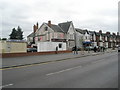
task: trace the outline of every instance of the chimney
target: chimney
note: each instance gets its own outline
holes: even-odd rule
[[[114,32],[113,35],[116,35]]]
[[[119,35],[119,32],[117,32],[117,35]]]
[[[37,26],[35,24],[33,27],[33,32],[35,33],[37,29]]]
[[[37,25],[37,30],[39,26],[38,22],[37,21],[36,27]]]
[[[102,34],[102,30],[99,30],[99,33]]]
[[[51,27],[51,21],[49,19],[48,24],[48,26]]]
[[[110,34],[110,32],[106,32],[106,34]]]

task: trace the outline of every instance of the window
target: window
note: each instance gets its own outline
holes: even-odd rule
[[[45,27],[45,31],[49,30],[48,29],[48,27]]]
[[[74,35],[72,34],[70,34],[70,39],[74,39]]]
[[[59,44],[59,48],[62,48],[62,44]]]
[[[38,38],[38,41],[40,41],[40,38]]]

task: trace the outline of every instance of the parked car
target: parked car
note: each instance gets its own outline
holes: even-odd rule
[[[118,48],[118,52],[120,52],[120,45]]]
[[[120,47],[118,46],[120,45],[116,45],[116,48]]]
[[[27,48],[27,52],[37,52],[37,48]]]
[[[88,46],[84,48],[86,49],[84,50],[94,50],[94,47],[90,46]]]

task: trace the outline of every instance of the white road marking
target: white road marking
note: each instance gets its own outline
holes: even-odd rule
[[[0,88],[9,87],[7,86],[12,86],[14,84],[8,84],[6,85],[0,86]]]
[[[63,70],[57,72],[46,74],[47,76],[57,74],[67,71],[68,71],[78,68],[82,67],[83,66],[79,66],[71,68],[70,68]]]

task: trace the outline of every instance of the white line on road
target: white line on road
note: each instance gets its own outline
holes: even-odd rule
[[[0,86],[0,88],[9,87],[7,86],[12,86],[14,84],[8,84],[6,85]]]
[[[76,67],[70,68],[63,70],[57,72],[46,74],[47,76],[56,74],[61,73],[63,72],[72,70],[78,68],[82,67],[83,66],[78,66]]]

